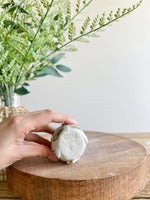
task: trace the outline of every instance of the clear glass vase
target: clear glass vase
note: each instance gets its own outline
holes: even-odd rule
[[[10,91],[12,90],[5,92],[1,93],[1,104],[2,106],[11,107],[17,107],[21,106],[21,100],[20,96],[15,93],[13,92],[15,91]]]

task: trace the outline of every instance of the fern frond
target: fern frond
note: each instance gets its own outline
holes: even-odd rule
[[[97,26],[99,18],[99,15],[97,15],[92,22],[91,26],[90,27],[92,31],[96,26]]]
[[[127,11],[127,9],[125,7],[122,11],[122,15],[124,15]]]
[[[48,49],[51,49],[51,51],[55,51],[56,49],[56,41],[53,40],[55,39],[46,41],[46,45],[50,48]]]
[[[20,27],[22,31],[26,32],[28,34],[28,38],[32,39],[33,37],[33,31],[30,30],[32,29],[29,29],[26,25],[19,22],[17,23],[19,27]]]
[[[62,49],[63,53],[65,50],[65,52],[69,52],[67,51],[72,52],[78,51],[78,49],[73,45],[69,45],[63,48]]]
[[[77,41],[85,43],[89,43],[90,42],[87,38],[83,37],[84,38],[79,38]]]
[[[52,52],[48,52],[46,56],[42,59],[45,59],[49,57],[54,54],[54,53],[63,49],[73,42],[76,41],[81,38],[86,36],[93,37],[91,36],[95,37],[91,34],[97,31],[104,30],[102,28],[107,26],[112,23],[116,21],[125,15],[129,14],[130,13],[138,7],[140,5],[135,5],[137,6],[133,8],[135,9],[127,9],[127,12],[123,15],[119,16],[121,17],[116,17],[109,21],[106,16],[105,13],[103,13],[101,18],[99,18],[97,26],[91,30],[87,30],[89,27],[90,19],[91,18],[87,17],[82,26],[82,28],[79,35],[72,37],[71,32],[71,26],[68,25],[71,24],[74,19],[75,21],[76,16],[78,16],[78,14],[82,12],[83,9],[81,8],[78,13],[73,16],[71,20],[66,26],[64,30],[68,30],[69,29],[68,33],[69,41],[67,41],[63,44],[61,46],[57,46],[54,51],[53,49]],[[84,8],[92,2],[92,0],[88,0],[87,4],[84,7]],[[97,37],[99,36],[97,35],[95,36]],[[112,15],[112,11],[111,14],[109,15]],[[39,63],[38,61],[37,63]],[[128,11],[129,10],[131,11]]]
[[[18,47],[14,45],[10,42],[9,44],[14,50],[25,58],[25,55],[22,50],[18,48]]]
[[[19,64],[18,66],[15,59],[13,59],[4,67],[6,68],[3,68],[1,72],[2,72],[2,76],[0,78],[3,83],[7,85],[8,83],[14,87],[16,85],[16,81],[17,77],[19,72],[20,74],[20,69]]]
[[[69,26],[68,32],[68,36],[69,40],[73,40],[73,39],[76,34],[76,28],[73,22],[71,22]]]
[[[86,35],[89,37],[97,37],[97,38],[101,36],[95,33],[91,33],[91,34]]]
[[[10,83],[11,84],[17,84],[15,83],[17,72],[18,74],[18,70],[15,65],[16,60],[14,58],[5,68],[4,72],[3,70],[3,74],[5,77],[5,81]]]
[[[82,13],[94,0],[76,0],[75,6],[74,8],[71,0],[15,0],[15,3],[21,2],[20,8],[23,8],[22,13],[20,9],[18,13],[16,7],[10,7],[0,10],[0,81],[0,93],[3,88],[5,83],[5,88],[10,86],[11,84],[17,86],[25,81],[33,80],[33,75],[37,70],[36,66],[40,66],[39,71],[43,69],[43,65],[48,64],[48,60],[52,60],[53,55],[58,52],[65,51],[77,51],[77,48],[71,45],[74,41],[89,42],[89,37],[100,37],[96,32],[104,29],[103,28],[114,22],[119,20],[122,17],[130,13],[134,10],[141,4],[140,0],[138,4],[133,5],[132,7],[121,10],[120,8],[114,12],[109,12],[106,17],[105,12],[100,18],[97,14],[91,21],[90,17],[85,18],[77,35],[76,32],[76,25],[74,22]],[[12,4],[13,0],[1,0],[0,4],[3,2],[11,2],[8,4]],[[7,77],[3,77],[2,72]],[[52,63],[54,65],[54,58]],[[73,8],[75,12],[72,12]],[[11,12],[7,12],[11,10]]]
[[[49,6],[49,2],[46,0],[40,0],[40,1],[44,8],[47,8]]]
[[[34,0],[34,3],[33,4],[37,12],[38,16],[43,18],[44,14],[42,8],[41,10],[41,6],[38,0]]]
[[[81,3],[81,0],[77,0],[76,7],[75,11],[76,9],[76,12],[79,12]]]
[[[7,36],[7,39],[11,39],[9,40],[14,41],[20,44],[25,48],[28,47],[28,44],[24,43],[26,42],[24,41],[20,38],[18,38],[14,36]]]
[[[10,63],[5,67],[5,71],[9,72],[7,71],[13,71],[14,67],[14,65],[16,61],[15,59],[12,59]],[[16,68],[15,69],[16,71]]]
[[[72,3],[68,0],[66,4],[66,14],[67,16],[66,17],[67,21],[70,21],[72,17],[71,4]]]
[[[116,19],[117,18],[121,16],[121,9],[119,7],[114,15]],[[123,12],[124,15],[127,10],[127,8],[126,10],[125,8],[122,12]]]
[[[38,27],[39,21],[39,19],[35,17],[32,17],[31,20],[31,24],[32,22],[34,26],[37,27]],[[38,23],[37,24],[37,22],[38,22]]]
[[[91,20],[89,19],[91,18],[87,17],[84,22],[82,26],[82,30],[80,32],[81,35],[84,34],[85,30],[87,29],[89,25]]]
[[[102,26],[105,24],[106,19],[106,15],[107,14],[103,13],[101,18],[99,20],[99,25]]]
[[[2,68],[3,67],[8,56],[8,53],[10,52],[6,51],[0,58],[0,68]]]
[[[65,36],[61,36],[59,37],[58,38],[58,42],[61,46],[66,40]]]
[[[64,22],[64,17],[62,12],[59,12],[58,17],[58,22],[60,27],[63,28]]]
[[[9,56],[11,59],[15,59],[18,64],[22,64],[22,60],[21,57],[14,53],[9,52]]]
[[[112,21],[113,19],[113,11],[110,11],[110,12],[107,18],[108,21]]]

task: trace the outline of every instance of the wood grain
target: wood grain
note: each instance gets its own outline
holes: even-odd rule
[[[150,157],[149,154],[150,156],[150,142],[149,144],[150,138],[150,133],[123,133],[119,134],[116,134],[122,136],[127,137],[138,142],[143,145],[147,149],[148,157]],[[14,196],[9,190],[7,186],[6,182],[1,182],[0,180],[0,200],[15,200],[17,199],[22,200],[19,198]],[[134,200],[143,200],[150,199],[150,182],[148,178],[146,186],[143,191],[139,194],[138,193],[137,199],[135,196]],[[148,167],[149,171],[148,176],[150,176],[150,162],[148,158]],[[3,195],[3,196],[1,195],[2,193]]]
[[[139,144],[129,139],[121,137],[116,135],[93,132],[86,132],[89,139],[89,143],[86,151],[83,157],[76,164],[67,165],[61,162],[55,163],[45,159],[41,159],[37,158],[33,159],[25,159],[16,163],[7,169],[8,175],[8,183],[9,187],[14,194],[28,200],[41,200],[45,199],[50,200],[112,200],[129,200],[145,187],[147,172],[147,157],[145,149]]]

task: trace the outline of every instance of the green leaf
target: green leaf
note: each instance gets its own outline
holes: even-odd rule
[[[49,75],[47,73],[45,74],[36,74],[32,77],[34,78],[38,78],[43,77]]]
[[[22,86],[22,87],[16,89],[15,92],[16,93],[20,95],[25,95],[30,93],[29,88],[30,85],[28,83],[24,83]]]
[[[30,85],[28,83],[24,83],[22,87],[29,91],[29,87]]]
[[[31,75],[30,71],[29,73],[26,74],[25,79],[25,80],[29,80]]]
[[[12,21],[8,20],[4,20],[3,23],[4,21],[4,26],[6,27],[10,26],[15,30],[19,30],[17,29],[21,28]]]
[[[59,17],[58,13],[54,18],[54,21],[57,21]]]
[[[25,25],[18,22],[19,29],[19,33],[24,32],[29,33],[27,34],[31,35],[29,31],[26,26],[23,26]]]
[[[18,8],[20,12],[25,14],[29,14],[30,13],[23,8],[19,6],[18,7]]]
[[[9,7],[11,4],[13,7],[14,3],[6,3],[4,4],[3,4],[2,8],[4,8],[4,9]]]
[[[19,5],[15,5],[14,3],[7,3],[3,4],[2,8],[4,8],[4,9],[9,7],[10,6],[11,6],[9,10],[7,11],[10,12],[14,12],[18,7],[18,9],[21,13],[28,14],[29,14],[28,11],[27,11]]]
[[[66,54],[63,53],[58,54],[57,56],[55,56],[51,59],[51,63],[54,64],[60,61],[60,59]]]
[[[30,93],[27,89],[22,86],[22,87],[16,89],[15,92],[16,94],[21,95],[25,95]]]
[[[54,67],[50,66],[46,66],[45,69],[41,70],[39,73],[35,74],[34,78],[35,76],[35,78],[42,77],[48,75],[50,75],[58,77],[63,77]]]
[[[56,68],[61,71],[64,72],[70,72],[71,70],[71,69],[61,64],[59,65],[57,65]]]
[[[50,75],[58,77],[63,77],[54,67],[50,66],[46,66],[46,69],[45,70],[41,70],[45,73],[45,72],[49,75]]]
[[[33,24],[26,22],[24,24],[31,28],[33,28],[35,27],[31,25]]]
[[[10,12],[14,12],[18,6],[19,5],[14,5],[7,11]]]

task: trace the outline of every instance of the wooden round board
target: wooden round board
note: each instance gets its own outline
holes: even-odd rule
[[[15,163],[7,169],[7,178],[8,186],[15,195],[21,197],[26,200],[129,200],[143,189],[145,185],[147,176],[147,155],[144,147],[132,140],[111,134],[100,133],[96,132],[86,132],[89,140],[89,143],[84,154],[80,160],[74,164],[68,165],[62,162],[54,163],[47,159],[36,158],[28,159],[24,159]]]

